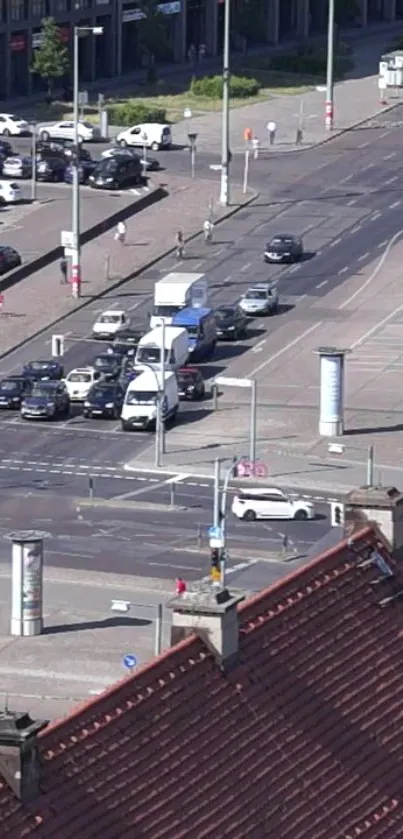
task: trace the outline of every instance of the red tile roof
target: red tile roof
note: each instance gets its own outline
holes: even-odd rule
[[[0,839],[290,839],[396,839],[403,836],[403,605],[399,598],[403,572],[389,556],[377,530],[369,528],[245,604],[240,608],[241,628],[238,666],[224,675],[200,639],[192,637],[73,713],[69,718],[48,727],[39,737],[42,763],[41,797],[27,809],[0,780]],[[396,573],[388,578],[388,567]]]

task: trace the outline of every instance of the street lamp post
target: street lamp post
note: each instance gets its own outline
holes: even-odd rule
[[[80,32],[91,32],[95,35],[103,35],[103,27],[97,26],[74,26],[73,39],[73,113],[74,135],[74,148],[72,182],[72,267],[71,271],[72,291],[72,296],[77,299],[80,295],[81,287],[81,266],[80,243],[80,219],[79,158],[79,38]]]
[[[325,118],[325,126],[328,131],[333,130],[334,112],[334,80],[333,76],[334,72],[334,33],[335,11],[335,0],[329,0],[328,17],[327,53],[326,93]]]
[[[221,179],[220,202],[223,206],[229,206],[229,166],[230,162],[229,135],[229,113],[230,61],[230,0],[225,0],[224,15],[224,34],[223,57],[223,89],[222,112],[222,145],[221,168]]]

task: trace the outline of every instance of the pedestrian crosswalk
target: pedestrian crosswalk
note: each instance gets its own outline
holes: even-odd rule
[[[387,324],[361,345],[356,347],[348,359],[348,367],[352,372],[377,373],[382,372],[388,374],[403,373],[403,321],[399,320]]]

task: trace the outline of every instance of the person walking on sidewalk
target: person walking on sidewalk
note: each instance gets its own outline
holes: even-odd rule
[[[210,243],[212,242],[213,234],[213,223],[208,219],[206,219],[203,226],[204,238],[206,244]]]
[[[125,245],[126,239],[126,227],[123,221],[119,221],[117,225],[115,236],[115,241],[119,241],[122,245]]]
[[[68,270],[67,262],[66,258],[63,256],[60,261],[60,283],[62,284],[66,284],[67,282],[67,268]]]
[[[183,234],[181,230],[179,230],[176,235],[176,252],[177,258],[183,259],[184,255],[184,241]]]
[[[276,123],[272,120],[268,122],[267,127],[268,132],[269,136],[269,142],[270,146],[274,145],[275,138],[276,132]]]

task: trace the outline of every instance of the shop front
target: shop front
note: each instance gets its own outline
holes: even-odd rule
[[[136,5],[128,7],[124,6],[122,13],[120,31],[120,39],[121,43],[120,56],[120,69],[118,68],[118,72],[127,73],[139,68],[141,65],[141,56],[140,37],[139,22],[143,19],[144,15],[143,11]]]
[[[10,96],[24,96],[28,95],[29,89],[29,60],[28,37],[27,31],[12,32],[9,39],[10,69]]]
[[[111,15],[97,17],[96,26],[103,27],[103,32],[102,36],[94,36],[95,52],[95,78],[100,79],[113,76],[114,72],[115,51],[114,48],[114,32],[111,23]]]

